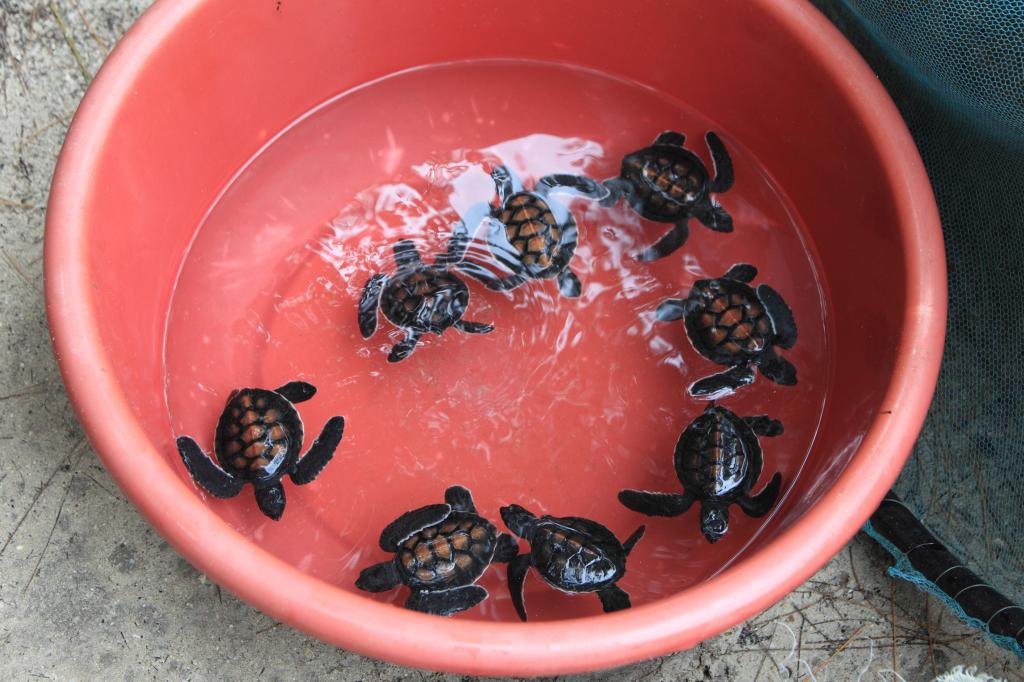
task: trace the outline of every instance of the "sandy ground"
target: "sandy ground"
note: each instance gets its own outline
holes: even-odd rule
[[[267,618],[206,579],[168,547],[125,500],[92,451],[68,403],[52,354],[42,299],[42,240],[49,181],[67,126],[88,83],[111,47],[149,3],[145,0],[0,0],[0,503],[0,679],[217,679],[450,680],[461,679],[396,667],[328,646]],[[933,599],[886,576],[887,558],[870,540],[859,536],[811,580],[767,612],[694,649],[619,670],[570,678],[577,680],[927,680],[956,664],[969,664],[1009,680],[1023,680],[1020,661],[962,626]]]

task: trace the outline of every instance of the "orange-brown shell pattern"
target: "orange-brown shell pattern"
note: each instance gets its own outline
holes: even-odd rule
[[[300,448],[303,435],[301,422],[290,403],[270,391],[248,389],[241,391],[230,400],[218,425],[216,437],[216,451],[222,467],[229,473],[248,479],[268,478],[280,474],[291,452]]]
[[[622,176],[631,182],[642,204],[645,217],[660,221],[673,221],[685,217],[693,206],[705,198],[708,190],[708,173],[702,162],[686,150],[657,146],[629,155],[623,160]]]
[[[519,254],[520,260],[528,268],[542,270],[551,266],[558,251],[562,235],[562,229],[555,218],[548,203],[540,196],[527,192],[517,192],[507,199],[497,217],[504,226],[506,237]]]
[[[699,350],[714,360],[733,361],[745,355],[758,355],[771,345],[774,332],[771,321],[752,288],[742,283],[721,279],[704,281],[694,288],[704,306],[688,317],[687,324]]]
[[[401,543],[396,559],[399,568],[407,583],[413,586],[438,588],[444,586],[451,587],[471,584],[483,574],[493,557],[497,542],[497,532],[495,526],[486,520],[474,514],[455,511],[441,523],[425,528],[411,536]]]

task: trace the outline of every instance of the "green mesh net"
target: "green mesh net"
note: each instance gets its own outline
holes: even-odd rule
[[[894,490],[904,504],[952,554],[1015,605],[1024,605],[1024,345],[1024,0],[813,0],[848,37],[877,72],[906,119],[926,165],[942,217],[949,270],[950,317],[943,366],[931,411],[914,453]],[[1020,650],[1021,633],[1008,632],[1011,647]],[[956,602],[979,588],[959,589],[959,594],[946,594]],[[1016,607],[1002,606],[995,619],[1008,618]]]

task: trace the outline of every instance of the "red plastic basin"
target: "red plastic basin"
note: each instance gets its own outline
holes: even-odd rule
[[[338,646],[407,665],[476,674],[559,674],[614,666],[693,646],[771,605],[821,567],[862,525],[897,476],[922,425],[940,365],[946,314],[945,259],[937,211],[920,158],[897,111],[871,71],[831,25],[804,1],[744,0],[618,3],[561,1],[513,6],[465,2],[435,3],[312,1],[159,0],[126,36],[96,78],[74,120],[54,178],[46,232],[46,294],[55,347],[69,394],[94,446],[123,491],[174,547],[211,578],[266,613]],[[831,360],[826,407],[809,456],[779,509],[734,562],[711,577],[619,613],[520,623],[425,617],[370,598],[321,569],[331,544],[294,529],[332,511],[303,508],[297,492],[281,524],[264,531],[244,521],[253,503],[207,499],[188,479],[175,450],[165,391],[165,331],[176,279],[200,222],[227,183],[264,144],[316,105],[357,86],[412,67],[490,58],[517,59],[570,64],[640,83],[686,103],[723,128],[761,163],[795,208],[818,261],[829,316],[827,334]],[[485,480],[473,490],[489,514],[513,493]],[[388,490],[389,500],[439,501],[442,491]],[[375,489],[336,489],[334,498],[372,499]],[[574,460],[561,460],[557,472],[571,471]],[[330,480],[346,486],[341,466]]]

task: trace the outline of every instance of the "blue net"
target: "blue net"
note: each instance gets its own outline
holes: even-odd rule
[[[813,0],[848,37],[877,72],[905,117],[928,169],[942,217],[949,270],[950,315],[944,361],[937,391],[925,428],[895,489],[905,505],[929,528],[947,549],[1015,604],[1024,604],[1024,370],[1022,355],[1024,331],[1024,0]]]

